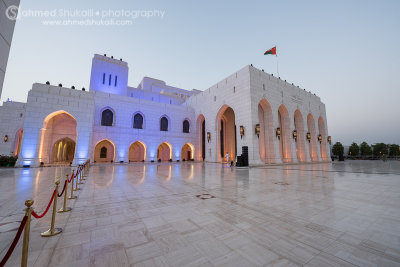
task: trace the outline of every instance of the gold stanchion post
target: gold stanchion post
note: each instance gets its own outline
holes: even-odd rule
[[[58,189],[60,182],[58,181],[55,182],[56,186],[56,190],[53,202],[53,209],[51,221],[51,225],[50,229],[42,233],[41,234],[42,237],[48,237],[56,235],[62,232],[62,228],[55,228],[54,226],[55,222],[56,210],[57,207]]]
[[[82,177],[83,168],[82,165],[78,165],[80,166],[79,179],[79,184],[84,184],[84,182],[82,182],[83,178]]]
[[[25,211],[26,211],[25,216],[27,216],[27,220],[24,229],[24,235],[23,239],[22,252],[21,265],[22,267],[26,267],[27,265],[28,256],[29,248],[29,238],[30,230],[31,214],[32,210],[31,206],[33,205],[34,201],[32,200],[26,200],[25,203],[26,207],[27,207]]]
[[[68,212],[72,210],[70,207],[66,207],[67,193],[68,183],[68,179],[69,175],[67,173],[66,175],[65,186],[64,199],[63,203],[63,207],[57,211],[59,213]]]
[[[86,162],[83,166],[84,168],[84,172],[83,177],[87,177],[87,164]],[[85,178],[84,180],[86,180]]]
[[[79,166],[77,169],[76,177],[75,175],[76,180],[75,187],[74,191],[77,191],[81,189],[78,187],[79,174],[80,170],[79,172]]]
[[[74,180],[75,176],[74,171],[73,169],[73,174],[71,180],[71,193],[69,197],[67,198],[70,199],[75,199],[78,197],[73,195],[74,187]]]

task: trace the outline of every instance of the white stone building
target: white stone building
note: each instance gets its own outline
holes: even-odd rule
[[[93,59],[89,91],[46,84],[34,84],[28,95],[27,103],[6,102],[0,109],[0,134],[7,137],[7,142],[1,141],[0,154],[13,154],[19,156],[17,166],[33,166],[70,163],[77,164],[89,159],[93,162],[106,162],[177,161],[190,160],[216,162],[225,162],[225,154],[229,153],[230,161],[236,161],[242,153],[242,147],[248,147],[248,160],[250,165],[265,164],[330,161],[325,106],[318,97],[301,89],[251,66],[247,66],[204,91],[193,90],[189,91],[170,86],[161,80],[145,77],[136,88],[128,86],[128,64],[124,61],[96,54]]]

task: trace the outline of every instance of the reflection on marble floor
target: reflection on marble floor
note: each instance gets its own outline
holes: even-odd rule
[[[210,163],[103,165],[92,166],[88,179],[78,194],[79,198],[68,203],[74,211],[64,214],[57,214],[56,226],[65,228],[62,234],[49,238],[41,238],[39,234],[50,226],[50,214],[39,220],[33,219],[30,241],[29,266],[371,266],[400,266],[400,162],[362,161],[350,161],[343,163],[277,166],[236,169]],[[42,211],[50,198],[56,177],[63,177],[72,171],[69,167],[14,169],[0,169],[0,259],[4,255],[14,236],[23,214],[25,199],[35,199],[35,211]],[[21,254],[20,241],[7,266],[19,266]],[[202,199],[195,195],[210,194],[216,198]]]

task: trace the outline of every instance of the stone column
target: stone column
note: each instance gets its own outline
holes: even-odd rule
[[[78,127],[76,129],[77,133],[76,146],[75,150],[74,159],[72,163],[73,167],[79,164],[83,164],[90,157],[89,153],[91,141],[91,131],[90,133],[87,127],[76,126]]]

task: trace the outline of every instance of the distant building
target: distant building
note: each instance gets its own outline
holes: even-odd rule
[[[15,24],[15,20],[10,19],[7,16],[7,12],[12,12],[8,14],[14,15],[15,9],[8,11],[10,7],[12,8],[13,6],[18,7],[21,0],[11,0],[3,1],[5,0],[0,0],[0,96],[1,98],[2,91],[6,70],[10,50]]]
[[[144,77],[137,87],[128,86],[128,64],[121,60],[97,54],[93,57],[90,84],[90,90],[66,88],[61,86],[35,83],[28,94],[27,103],[6,102],[0,109],[0,134],[9,136],[8,142],[1,142],[0,153],[19,155],[17,166],[37,166],[44,164],[82,163],[88,159],[92,162],[111,162],[178,161],[190,160],[216,162],[223,162],[225,154],[229,153],[230,161],[236,161],[238,155],[248,148],[248,160],[251,165],[265,164],[330,161],[330,151],[327,141],[328,133],[325,106],[317,96],[251,66],[246,66],[204,91],[194,90],[189,91],[171,86],[160,80]]]

